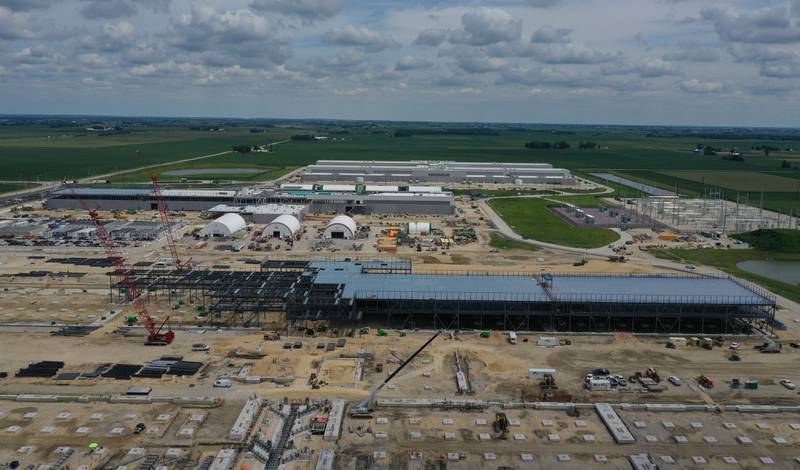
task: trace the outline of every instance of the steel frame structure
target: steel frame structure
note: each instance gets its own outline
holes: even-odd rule
[[[495,329],[529,331],[584,331],[603,332],[622,331],[665,334],[682,332],[707,333],[748,333],[755,330],[772,331],[775,321],[775,298],[763,289],[734,280],[764,300],[755,303],[752,297],[667,295],[661,296],[619,295],[561,295],[560,299],[546,294],[516,293],[512,294],[451,292],[441,293],[380,290],[358,290],[350,297],[343,296],[345,285],[316,282],[318,270],[309,260],[271,260],[261,264],[259,271],[197,270],[187,273],[170,270],[131,268],[127,274],[133,285],[148,297],[167,296],[170,301],[182,300],[204,305],[209,313],[206,321],[249,325],[259,325],[265,314],[280,313],[300,328],[310,322],[324,321],[342,326],[365,324],[401,329],[419,328],[478,329]],[[408,274],[411,269],[410,263],[363,262],[362,271],[377,275]],[[123,300],[118,288],[123,286],[113,279],[120,273],[111,273],[111,300],[116,288],[118,300]],[[661,275],[656,277],[688,277],[684,275]],[[515,273],[526,276],[531,273]]]

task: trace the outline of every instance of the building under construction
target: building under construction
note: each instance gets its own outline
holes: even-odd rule
[[[269,313],[283,313],[291,324],[301,327],[311,322],[325,321],[338,326],[377,326],[400,329],[428,328],[469,329],[496,329],[526,331],[626,331],[646,333],[749,333],[755,330],[771,330],[774,325],[776,299],[766,291],[733,278],[682,274],[647,275],[508,273],[416,273],[409,262],[267,260],[255,271],[195,271],[183,274],[162,270],[134,269],[131,276],[138,288],[152,296],[164,296],[203,305],[209,322],[223,322],[256,325]],[[111,295],[121,297],[118,283],[111,279]]]

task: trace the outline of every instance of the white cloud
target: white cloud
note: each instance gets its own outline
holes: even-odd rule
[[[726,91],[726,87],[723,83],[715,81],[706,81],[698,79],[682,80],[678,84],[682,90],[688,93],[704,94],[707,93],[717,93]]]
[[[433,62],[426,60],[407,55],[400,58],[397,63],[395,67],[398,70],[402,71],[419,70],[431,68],[433,66]]]
[[[342,6],[340,0],[254,0],[251,4],[251,8],[271,13],[276,13],[298,17],[305,21],[309,21],[324,20],[332,17],[340,13]]]
[[[365,28],[351,25],[348,25],[343,27],[330,30],[323,35],[323,39],[328,43],[337,45],[361,47],[370,52],[379,52],[389,48],[399,47],[399,44],[391,37]]]
[[[457,44],[465,44],[479,46],[494,44],[505,41],[515,41],[520,38],[522,29],[522,22],[503,10],[496,8],[484,8],[464,13],[461,19],[463,29],[452,31],[449,36],[450,42]]]
[[[0,6],[0,39],[12,40],[15,39],[27,39],[34,38],[36,35],[30,24],[30,15],[25,12],[16,12],[4,6]]]

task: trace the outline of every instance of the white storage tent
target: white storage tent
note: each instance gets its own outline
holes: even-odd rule
[[[227,213],[216,219],[207,225],[200,233],[201,236],[230,237],[237,232],[244,229],[247,225],[244,219],[239,214]]]
[[[408,233],[411,234],[426,235],[431,233],[431,224],[428,222],[409,222],[408,225]]]
[[[285,238],[290,237],[294,237],[301,229],[300,221],[292,215],[285,214],[277,217],[265,227],[263,233],[265,237]]]
[[[324,231],[323,238],[328,239],[353,239],[357,231],[357,227],[355,222],[351,217],[344,215],[340,215],[333,218],[329,223]]]

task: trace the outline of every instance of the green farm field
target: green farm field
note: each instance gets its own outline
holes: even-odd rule
[[[660,171],[659,173],[672,177],[730,189],[737,191],[757,192],[763,190],[774,192],[796,192],[800,187],[800,175],[796,172],[785,172],[786,176],[782,176],[778,173],[758,173],[743,171],[694,171],[679,170],[675,171]]]
[[[72,130],[74,137],[48,139],[48,133],[60,132],[70,136],[69,129],[23,128],[9,126],[0,128],[0,172],[5,179],[52,180],[82,178],[147,165],[191,158],[228,151],[233,145],[248,144],[257,145],[284,139],[290,135],[291,131],[277,129],[255,134],[248,132],[248,128],[233,128],[223,132],[193,131],[175,128],[135,129],[130,134],[110,135],[82,135],[80,129]],[[141,157],[137,157],[136,151],[141,151]]]

